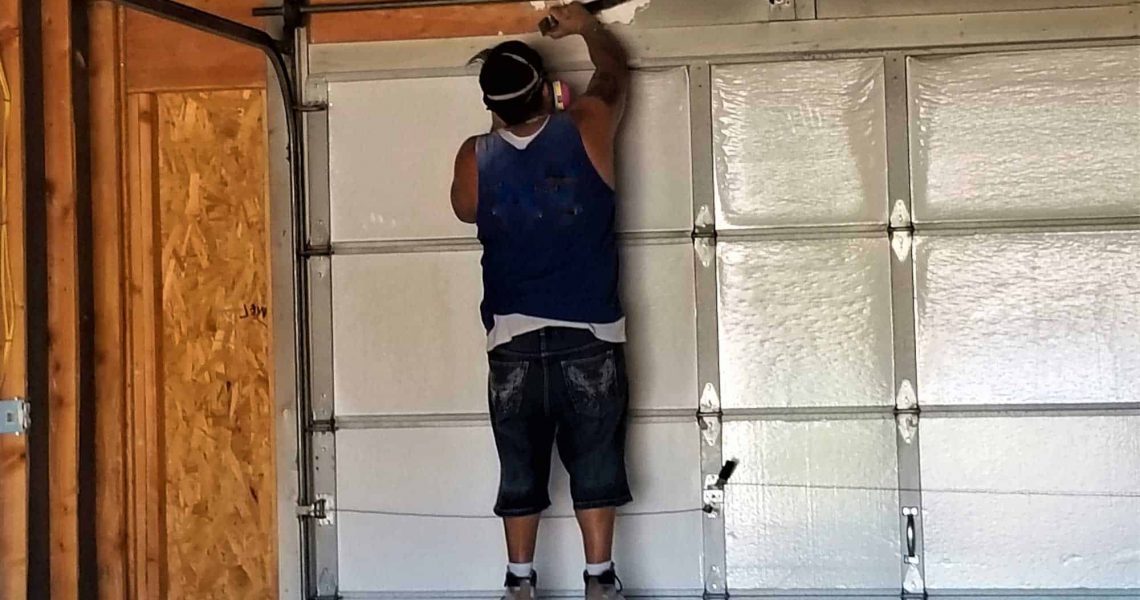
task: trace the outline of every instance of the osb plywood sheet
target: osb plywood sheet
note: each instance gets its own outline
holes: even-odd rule
[[[158,94],[158,162],[161,250],[162,344],[168,599],[276,599],[276,552],[273,420],[269,378],[270,352],[269,329],[267,175],[265,95],[261,90]]]

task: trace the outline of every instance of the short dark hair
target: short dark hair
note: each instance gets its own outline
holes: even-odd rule
[[[541,113],[544,108],[543,90],[546,83],[546,73],[542,57],[530,46],[520,41],[508,41],[494,47],[487,53],[479,77],[485,105],[508,125],[517,125]]]

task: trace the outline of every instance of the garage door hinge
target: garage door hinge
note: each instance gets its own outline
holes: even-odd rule
[[[343,597],[338,594],[336,595],[318,595],[310,596],[308,600],[343,600]]]
[[[336,429],[336,423],[334,418],[329,419],[315,420],[310,423],[309,427],[309,431],[315,433],[335,433]]]
[[[328,111],[328,102],[311,102],[309,103],[300,103],[294,104],[293,108],[296,112],[305,113]]]
[[[906,203],[902,199],[896,201],[890,216],[890,228],[893,230],[904,229],[908,229],[913,227],[911,216]]]
[[[311,504],[298,505],[296,508],[296,513],[299,518],[316,520],[320,525],[330,525],[335,523],[335,510],[333,502],[329,496],[317,496],[317,499]]]
[[[0,401],[0,434],[24,435],[30,426],[30,408],[28,403],[25,399],[17,397]]]

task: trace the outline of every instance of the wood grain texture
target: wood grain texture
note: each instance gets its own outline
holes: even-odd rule
[[[2,348],[0,366],[0,397],[23,396],[26,390],[23,248],[23,121],[20,31],[20,3],[16,0],[2,0],[0,4],[0,57],[8,87],[4,102],[8,116],[0,125],[0,142],[3,146],[0,203],[0,326]],[[26,446],[24,437],[0,436],[0,570],[0,599],[25,600],[27,567],[26,552]]]
[[[268,232],[265,91],[258,90],[158,94],[158,140],[162,252],[162,339],[168,589],[170,598],[233,599],[276,599],[276,484],[274,478],[273,412],[269,378]]]
[[[314,14],[311,19],[310,35],[313,43],[327,43],[369,41],[381,41],[499,35],[510,35],[535,32],[542,14],[526,2],[518,4],[501,4],[481,6],[461,6],[382,10],[354,13],[334,13]]]
[[[127,86],[129,92],[265,87],[266,67],[264,54],[259,50],[132,10],[126,10],[125,37],[125,66]],[[259,28],[263,26],[263,20],[251,16],[252,9],[264,3],[254,0],[190,0],[183,3]]]
[[[160,399],[161,320],[157,230],[157,146],[155,97],[151,94],[132,94],[127,97],[126,136],[127,207],[125,213],[127,292],[125,298],[127,316],[126,351],[130,367],[125,383],[127,402],[125,427],[130,446],[127,455],[127,490],[128,588],[133,599],[165,598],[163,577],[165,564],[164,463],[159,432],[162,406]]]
[[[127,370],[124,329],[124,245],[122,213],[124,198],[121,151],[123,110],[121,78],[119,9],[108,0],[97,0],[89,3],[90,48],[88,56],[89,89],[92,115],[90,136],[94,243],[93,260],[98,267],[94,280],[95,321],[96,435],[96,525],[99,598],[103,600],[127,600],[126,525],[125,501],[126,473],[126,444],[124,382]]]
[[[72,108],[72,49],[70,37],[70,6],[68,0],[44,0],[42,8],[45,143],[46,151],[46,203],[48,223],[48,263],[49,401],[51,405],[50,440],[51,546],[52,600],[75,600],[78,596],[78,536],[77,513],[78,471],[78,325],[76,211],[76,179],[74,123]]]

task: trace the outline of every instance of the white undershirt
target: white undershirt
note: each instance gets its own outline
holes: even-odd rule
[[[487,351],[509,342],[516,337],[549,327],[561,327],[588,330],[599,340],[614,343],[625,343],[627,339],[626,334],[626,321],[624,317],[612,323],[605,324],[572,322],[549,319],[520,314],[494,315],[494,324],[488,335]],[[505,129],[498,130],[497,134],[517,150],[525,150],[544,130],[549,121],[549,116],[539,130],[529,136],[519,136]]]
[[[626,342],[626,321],[624,317],[612,323],[604,324],[573,322],[542,318],[519,314],[494,315],[494,324],[488,335],[487,351],[491,350],[510,341],[516,337],[550,327],[559,327],[588,330],[599,340],[612,343],[619,344]]]
[[[540,128],[532,134],[527,136],[520,136],[513,133],[505,128],[499,129],[496,133],[510,145],[519,150],[525,150],[545,129],[551,118],[547,117]]]

